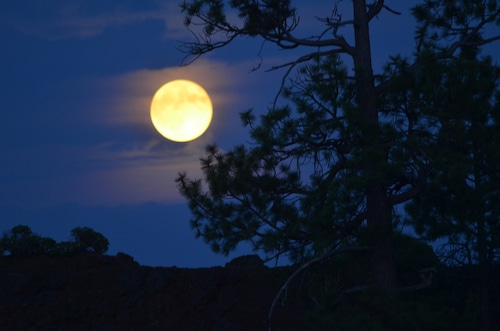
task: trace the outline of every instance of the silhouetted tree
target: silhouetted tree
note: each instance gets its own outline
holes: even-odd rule
[[[71,230],[71,235],[76,245],[76,249],[81,252],[90,252],[100,254],[104,254],[108,249],[109,245],[109,241],[101,234],[88,227],[78,227]]]
[[[50,256],[72,256],[83,253],[90,252],[100,254],[104,254],[108,249],[109,245],[109,241],[101,234],[88,227],[78,227],[71,230],[71,234],[73,241],[57,243],[54,239],[46,237],[42,237],[32,232],[30,227],[23,225],[14,226],[10,231],[4,233],[0,240],[0,256],[7,254],[14,257],[26,257],[47,255]]]
[[[323,12],[317,15],[325,28],[314,36],[304,38],[296,30],[299,26],[298,10],[287,0],[191,0],[183,3],[187,26],[202,26],[197,42],[185,44],[187,52],[195,58],[203,54],[225,46],[238,37],[259,37],[283,49],[301,49],[312,50],[290,62],[271,69],[288,67],[287,76],[293,69],[302,64],[297,76],[284,92],[294,106],[273,107],[257,121],[251,110],[242,114],[243,123],[249,126],[252,145],[238,146],[227,152],[221,152],[214,146],[207,147],[207,156],[202,161],[202,168],[209,191],[204,191],[202,180],[190,180],[185,173],[177,178],[181,193],[188,199],[193,216],[192,225],[200,236],[210,243],[215,251],[227,253],[241,241],[250,241],[255,249],[278,255],[287,253],[299,261],[323,254],[340,245],[366,223],[372,255],[371,264],[374,283],[385,291],[396,288],[396,278],[392,237],[394,226],[394,206],[412,200],[424,188],[431,164],[422,140],[433,135],[425,126],[428,119],[420,116],[419,111],[405,109],[392,98],[386,98],[400,75],[431,72],[433,66],[454,57],[458,48],[465,45],[481,46],[500,37],[481,38],[486,25],[498,23],[500,10],[497,1],[426,1],[412,10],[418,21],[415,58],[412,62],[396,57],[391,60],[388,70],[376,77],[373,72],[369,24],[384,8],[394,13],[382,0],[368,4],[363,0],[353,0],[353,19],[345,20],[334,5],[328,16]],[[241,22],[229,22],[224,5],[236,10]],[[339,54],[351,58],[354,74],[350,75]],[[349,42],[341,33],[347,26],[352,28],[354,40]]]
[[[2,255],[8,252],[9,256],[20,257],[26,257],[40,255],[50,255],[55,247],[57,243],[49,238],[43,238],[33,233],[30,227],[23,225],[14,226],[9,232],[4,233],[0,241],[0,246],[2,251]]]
[[[489,330],[489,311],[490,275],[494,263],[498,262],[500,250],[500,140],[500,68],[492,64],[492,59],[488,57],[478,58],[478,50],[473,47],[466,47],[461,50],[459,57],[450,61],[446,66],[433,66],[434,71],[427,79],[432,77],[433,90],[431,95],[424,96],[433,103],[432,112],[426,115],[433,117],[434,147],[428,149],[433,168],[427,179],[426,189],[407,206],[409,219],[415,226],[417,233],[429,240],[445,240],[440,253],[444,263],[455,265],[477,265],[479,269],[478,282],[480,297],[479,313],[482,323],[481,330]],[[430,82],[421,82],[425,86]]]

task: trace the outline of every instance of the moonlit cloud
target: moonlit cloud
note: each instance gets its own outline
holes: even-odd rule
[[[34,122],[26,129],[33,137],[24,135],[22,149],[8,150],[4,155],[9,162],[5,165],[0,193],[3,203],[22,201],[26,205],[50,205],[66,202],[82,203],[90,205],[113,205],[127,203],[141,203],[149,201],[174,202],[185,201],[180,196],[174,181],[179,172],[186,171],[190,176],[199,178],[201,174],[199,158],[205,155],[204,149],[207,144],[217,143],[223,150],[248,140],[239,120],[239,113],[252,107],[259,111],[264,111],[276,94],[281,77],[264,71],[252,72],[253,61],[234,63],[221,60],[216,61],[203,58],[186,67],[169,67],[156,70],[146,69],[110,76],[90,75],[61,81],[46,90],[43,100],[55,100],[50,106],[40,104],[51,116],[46,130],[43,122]],[[199,138],[189,143],[176,143],[166,140],[157,133],[151,123],[149,114],[151,98],[159,87],[173,79],[190,79],[204,87],[212,98],[214,114],[210,128]],[[26,145],[34,139],[39,143],[33,147]],[[39,112],[34,111],[33,116],[38,116]],[[51,136],[59,137],[56,141]]]
[[[34,147],[10,151],[6,154],[12,174],[7,176],[0,190],[0,195],[4,201],[24,201],[27,205],[72,202],[94,205],[109,205],[155,201],[182,202],[174,181],[180,171],[187,171],[191,177],[201,177],[199,159],[203,155],[205,146],[214,142],[225,151],[249,139],[240,123],[239,113],[253,107],[257,113],[264,113],[279,92],[283,71],[265,72],[271,66],[291,61],[283,54],[269,53],[268,45],[262,50],[263,63],[259,70],[251,71],[260,64],[259,54],[261,43],[245,39],[218,53],[218,61],[212,55],[204,56],[188,66],[165,67],[160,69],[135,69],[110,76],[93,72],[86,75],[73,76],[55,81],[42,92],[37,107],[43,107],[45,114],[50,113],[50,136],[39,122],[31,122],[28,131],[40,134]],[[109,8],[99,7],[98,11],[88,11],[81,1],[53,8],[50,12],[35,7],[40,13],[23,16],[29,23],[23,28],[30,29],[47,39],[91,36],[98,34],[110,27],[124,25],[147,19],[163,19],[169,32],[183,38],[182,15],[169,3],[156,12],[146,7],[138,10],[122,5]],[[203,86],[211,96],[214,108],[214,116],[210,127],[198,140],[183,144],[169,142],[159,135],[152,126],[149,115],[151,98],[160,86],[173,79],[190,79]],[[244,51],[242,60],[234,61],[235,53]],[[25,176],[18,170],[23,166],[30,177]],[[23,137],[20,141],[27,145],[32,139]],[[46,120],[38,111],[34,115]],[[172,48],[172,53],[178,55],[178,51]],[[60,137],[56,141],[49,137]],[[7,10],[1,16],[9,15]]]
[[[193,37],[191,32],[188,30],[184,24],[184,16],[181,12],[180,6],[179,5],[180,1],[176,1],[172,2],[161,2],[162,12],[165,14],[163,18],[166,27],[164,36],[166,40],[167,39],[180,40]]]
[[[153,201],[160,202],[175,203],[183,201],[175,184],[175,179],[180,172],[186,171],[198,177],[201,175],[199,163],[199,158],[202,154],[206,142],[200,139],[181,144],[169,142],[162,138],[152,138],[144,143],[105,143],[90,149],[87,158],[100,165],[83,175],[78,182],[78,195],[73,198],[79,202],[92,205],[100,204],[113,205],[124,203],[130,203],[135,204]]]
[[[100,119],[114,125],[133,124],[150,127],[149,110],[152,96],[163,84],[176,79],[186,79],[194,81],[199,84],[207,91],[211,98],[214,106],[216,116],[222,112],[227,111],[228,107],[233,106],[241,96],[230,92],[235,85],[244,85],[242,81],[238,79],[241,69],[237,67],[230,67],[227,63],[205,60],[200,60],[189,66],[164,68],[160,70],[140,70],[109,78],[101,79],[94,83],[100,88],[114,91],[112,95],[104,101],[108,109],[104,112],[99,112],[105,117]],[[223,115],[213,121],[213,125],[218,125],[219,121],[223,120]]]
[[[113,130],[123,129],[145,133],[130,138],[126,141],[108,136],[108,140],[96,146],[90,146],[87,158],[100,167],[86,176],[78,185],[82,187],[78,192],[89,192],[86,197],[82,196],[77,198],[90,203],[102,203],[107,204],[122,201],[137,203],[149,201],[180,201],[180,196],[174,182],[179,172],[184,171],[199,177],[200,173],[199,157],[203,155],[205,146],[219,139],[224,139],[227,120],[237,115],[238,103],[242,96],[234,90],[235,87],[244,85],[243,81],[236,79],[241,68],[232,68],[226,63],[201,60],[188,67],[176,67],[157,70],[143,70],[85,83],[92,85],[96,88],[111,93],[92,106],[92,121]],[[165,83],[175,79],[187,79],[195,81],[206,89],[212,99],[214,110],[213,122],[205,134],[191,142],[181,144],[170,142],[159,136],[151,124],[149,113],[151,99],[157,89]]]
[[[79,183],[82,196],[77,199],[92,203],[112,204],[116,201],[139,203],[150,201],[182,201],[174,182],[179,172],[187,171],[190,176],[199,178],[201,174],[199,160],[204,154],[205,146],[215,142],[223,148],[232,146],[245,141],[239,119],[239,112],[251,107],[264,110],[276,92],[272,74],[263,72],[257,73],[249,73],[252,64],[247,62],[236,65],[220,61],[201,59],[186,67],[171,67],[158,70],[140,70],[108,78],[93,79],[85,84],[105,92],[103,98],[95,101],[94,105],[89,107],[94,115],[90,116],[95,125],[99,124],[111,132],[128,130],[132,134],[126,140],[107,135],[107,140],[96,146],[89,146],[86,157],[99,167],[87,174],[84,180]],[[151,98],[159,87],[174,79],[188,79],[196,82],[205,88],[212,99],[214,110],[213,120],[209,128],[200,138],[188,143],[174,143],[166,140],[157,133],[151,123],[149,113]],[[260,92],[267,89],[267,93]]]
[[[11,12],[8,6],[4,6],[0,17],[3,22],[17,29],[25,34],[49,40],[56,40],[74,38],[89,38],[100,34],[105,30],[112,27],[119,27],[151,19],[158,20],[164,20],[169,13],[166,7],[162,8],[154,1],[144,1],[141,7],[136,7],[133,1],[124,1],[120,3],[114,3],[110,6],[103,5],[99,6],[100,1],[86,1],[82,0],[72,1],[52,1],[49,6],[43,1],[32,1],[20,0],[18,6],[24,6],[24,11],[15,10]]]

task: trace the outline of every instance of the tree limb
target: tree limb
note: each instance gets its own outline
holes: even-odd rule
[[[379,13],[384,6],[384,0],[378,0],[375,4],[369,5],[368,8],[369,8],[367,13],[368,21],[369,21],[375,16]]]
[[[422,282],[417,284],[405,287],[402,287],[395,290],[398,292],[407,292],[414,291],[426,288],[431,286],[432,282],[433,274],[437,273],[437,269],[434,267],[430,267],[428,268],[424,268],[418,271],[419,275],[422,280]]]
[[[430,166],[426,166],[428,167],[423,167],[422,172],[421,170],[416,184],[409,190],[400,194],[389,197],[388,203],[393,206],[407,201],[415,197],[418,193],[422,191],[425,186],[429,172],[430,172],[431,168]]]
[[[281,295],[287,288],[290,282],[302,271],[312,265],[325,259],[340,253],[367,251],[371,248],[364,246],[360,247],[344,247],[333,250],[328,252],[305,263],[291,275],[287,279],[278,292],[273,301],[269,312],[267,320],[268,326],[268,330],[271,331],[271,327],[270,324],[274,310],[276,304]]]

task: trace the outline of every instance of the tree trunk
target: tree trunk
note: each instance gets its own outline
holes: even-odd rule
[[[373,281],[384,291],[388,292],[396,287],[396,275],[393,254],[392,231],[392,216],[385,189],[381,182],[383,178],[377,179],[377,172],[387,161],[383,153],[378,153],[381,149],[380,143],[378,119],[377,98],[374,81],[371,57],[371,50],[369,32],[369,19],[365,0],[354,0],[354,21],[355,43],[354,68],[356,77],[357,93],[357,99],[360,111],[360,117],[363,134],[362,141],[364,169],[364,174],[369,182],[367,192],[367,224],[371,235],[372,261],[372,273]]]
[[[392,214],[386,203],[385,189],[381,186],[372,188],[368,193],[367,200],[368,217],[367,217],[370,239],[370,246],[372,250],[371,264],[372,276],[373,280],[382,291],[387,292],[394,290],[397,286],[396,270],[394,258],[392,219]]]
[[[476,206],[478,209],[474,216],[477,221],[477,237],[476,241],[478,256],[479,278],[479,295],[480,293],[479,302],[478,321],[480,331],[491,331],[491,326],[490,316],[491,312],[489,268],[490,264],[488,253],[488,246],[487,248],[488,235],[486,231],[486,222],[485,218],[486,210],[482,201],[477,203],[481,204]],[[482,179],[480,170],[483,162],[475,143],[473,143],[472,147],[474,171],[475,189],[477,196],[483,196]],[[473,121],[473,130],[477,126]],[[474,135],[477,137],[480,135]]]

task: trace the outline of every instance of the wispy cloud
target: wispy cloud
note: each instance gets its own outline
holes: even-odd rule
[[[99,114],[98,120],[103,121],[111,125],[136,125],[149,128],[151,127],[149,116],[150,105],[152,96],[163,84],[176,79],[186,79],[194,81],[202,86],[211,97],[215,112],[213,123],[217,128],[224,121],[225,113],[238,102],[242,93],[234,90],[235,86],[241,86],[245,84],[241,77],[241,66],[232,66],[227,63],[202,59],[186,67],[171,67],[158,70],[140,70],[109,78],[101,78],[91,83],[98,88],[112,92],[98,106],[103,109],[95,109]]]
[[[182,40],[193,37],[191,33],[184,24],[184,14],[181,13],[181,9],[179,5],[180,1],[176,2],[168,2],[166,1],[161,3],[161,12],[166,13],[163,17],[166,29],[165,32],[165,39]]]
[[[49,5],[45,1],[36,2],[24,0],[20,0],[13,5],[3,6],[0,16],[3,23],[11,26],[28,35],[35,36],[43,39],[54,40],[73,38],[89,38],[100,34],[108,28],[127,25],[146,20],[163,20],[170,15],[167,7],[161,6],[155,1],[144,1],[142,8],[137,8],[132,1],[119,1],[103,3],[96,1],[86,1],[82,0],[72,1],[51,1]]]
[[[48,122],[53,139],[48,139],[42,144],[10,151],[6,154],[7,168],[12,170],[12,175],[5,174],[5,180],[0,188],[0,200],[5,202],[22,200],[28,205],[47,205],[65,202],[83,203],[93,205],[113,205],[127,203],[141,203],[149,201],[174,202],[183,201],[174,182],[179,172],[186,171],[192,176],[199,178],[201,174],[199,158],[205,155],[204,149],[207,144],[217,143],[224,150],[247,139],[241,126],[238,113],[252,107],[262,111],[267,107],[277,91],[276,84],[281,78],[263,71],[250,73],[252,62],[232,63],[202,58],[188,67],[172,67],[155,70],[140,70],[110,77],[97,76],[73,78],[47,95],[47,100],[60,100],[51,106],[52,120]],[[214,115],[210,128],[199,138],[189,143],[176,143],[168,141],[157,133],[151,123],[149,112],[151,98],[160,86],[174,79],[190,79],[204,87],[212,98]],[[48,105],[37,105],[42,108]]]
[[[201,174],[199,160],[204,154],[205,146],[215,142],[223,148],[244,142],[246,138],[242,131],[238,113],[251,106],[265,110],[276,90],[265,86],[276,86],[271,74],[262,72],[249,74],[252,63],[229,64],[225,62],[202,59],[187,67],[172,67],[159,70],[141,70],[109,78],[103,78],[89,84],[109,93],[92,108],[93,115],[89,116],[96,124],[103,125],[111,130],[130,130],[145,133],[124,139],[112,139],[112,135],[101,144],[89,147],[87,157],[100,166],[94,170],[82,184],[81,192],[92,192],[95,184],[102,188],[90,195],[91,200],[106,202],[131,200],[135,202],[171,200],[176,201],[181,198],[173,181],[180,171],[186,171],[192,176],[199,178]],[[213,122],[205,134],[192,142],[179,144],[167,141],[156,132],[151,123],[149,115],[149,109],[152,96],[160,86],[174,79],[187,79],[195,81],[205,88],[211,97],[214,108]]]
[[[86,171],[85,178],[74,184],[79,186],[77,199],[81,202],[110,204],[128,202],[164,201],[175,202],[181,199],[174,182],[179,172],[186,171],[193,175],[200,175],[199,157],[203,155],[205,146],[224,136],[224,127],[227,126],[228,113],[235,107],[239,97],[232,88],[238,83],[231,68],[225,63],[202,60],[188,67],[176,67],[157,70],[142,70],[108,78],[94,79],[86,84],[102,91],[108,92],[91,107],[92,116],[88,116],[94,125],[108,127],[108,131],[129,130],[146,133],[141,135],[132,135],[124,139],[108,135],[106,140],[99,144],[87,147],[85,153],[87,161],[95,168],[91,171]],[[167,141],[156,132],[151,123],[149,113],[151,98],[160,86],[174,79],[189,79],[197,82],[207,90],[212,99],[215,113],[212,124],[206,133],[194,141],[180,144]]]

